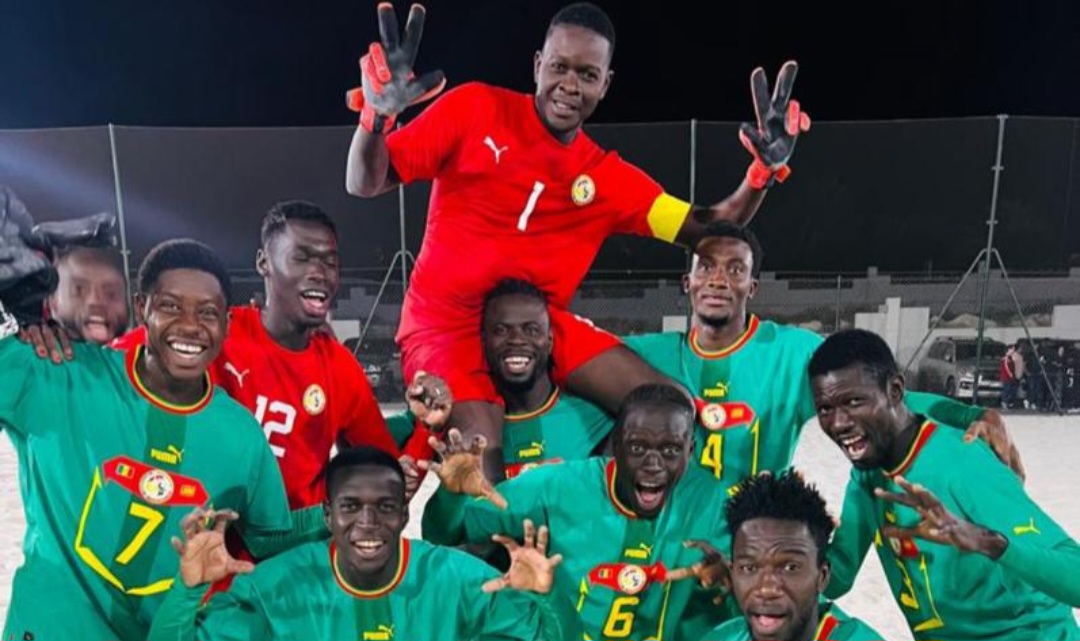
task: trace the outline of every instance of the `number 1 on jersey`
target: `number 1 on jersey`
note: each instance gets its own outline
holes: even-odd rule
[[[541,193],[545,190],[545,185],[537,180],[534,184],[533,189],[528,199],[524,209],[520,215],[517,225],[517,229],[522,232],[526,231],[529,218],[533,212]]]

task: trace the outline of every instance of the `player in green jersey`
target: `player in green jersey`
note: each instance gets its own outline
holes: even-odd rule
[[[744,479],[725,507],[726,517],[734,533],[731,550],[732,568],[729,580],[732,593],[743,616],[725,623],[705,635],[705,641],[882,641],[883,637],[864,623],[848,616],[834,604],[819,600],[830,579],[830,567],[825,554],[834,526],[821,495],[790,470],[777,476],[766,474]]]
[[[913,412],[904,402],[904,380],[886,343],[871,332],[851,329],[832,336],[817,350],[808,368],[821,427],[853,463],[840,525],[830,551],[834,579],[825,593],[834,599],[850,588],[868,548],[875,547],[896,599],[916,639],[1028,641],[1080,640],[1080,633],[1070,607],[1080,605],[1080,547],[1025,492],[1018,478],[997,462],[984,443],[964,445],[960,431],[941,426]]]
[[[747,312],[747,303],[756,294],[763,253],[760,243],[751,230],[723,223],[713,223],[695,249],[691,269],[683,281],[692,306],[690,332],[668,332],[626,338],[626,343],[650,364],[688,388],[700,401],[701,414],[692,466],[705,471],[729,490],[744,478],[765,470],[778,471],[789,467],[803,425],[815,415],[805,367],[822,339],[813,332],[764,320]],[[968,406],[936,396],[911,392],[908,401],[922,412],[951,425],[972,426],[971,437],[985,436],[1004,459],[1021,473],[1019,458],[996,411]]]
[[[149,637],[151,641],[173,641],[257,639],[344,639],[372,641],[410,640],[453,641],[483,638],[560,641],[582,635],[576,614],[564,593],[551,590],[559,556],[546,558],[547,529],[529,533],[523,546],[510,543],[512,564],[504,578],[478,559],[459,551],[401,538],[409,516],[403,470],[393,456],[375,448],[360,447],[338,454],[327,467],[325,519],[333,540],[303,545],[263,562],[256,568],[230,558],[225,548],[222,529],[233,514],[210,514],[218,523],[211,531],[199,526],[200,511],[185,521],[185,541],[173,540],[181,556],[179,581],[159,610]],[[200,610],[200,600],[208,582],[219,580],[231,572],[240,572],[228,593],[218,593]]]
[[[150,335],[146,347],[126,353],[75,343],[76,360],[60,368],[36,357],[32,347],[10,337],[0,342],[0,422],[18,453],[21,494],[28,524],[24,544],[25,564],[17,570],[3,638],[144,641],[153,613],[173,581],[178,561],[168,547],[168,534],[193,507],[208,503],[239,512],[245,538],[290,528],[290,518],[280,473],[259,427],[248,412],[210,384],[206,368],[219,351],[225,331],[229,280],[224,266],[208,247],[192,241],[170,241],[153,248],[140,268],[136,315]]]
[[[503,453],[507,479],[542,464],[586,458],[601,448],[612,427],[612,418],[603,410],[588,401],[563,393],[552,380],[549,368],[552,344],[552,333],[546,298],[543,292],[533,285],[521,280],[508,279],[501,282],[486,295],[483,309],[482,342],[491,377],[505,404],[506,413],[503,430]]]
[[[428,540],[448,544],[486,541],[497,534],[521,538],[524,518],[550,527],[551,549],[565,558],[556,571],[557,583],[576,604],[588,639],[698,639],[722,620],[726,614],[711,603],[713,594],[691,581],[667,582],[667,569],[691,564],[700,553],[683,545],[686,538],[710,540],[719,528],[724,498],[713,491],[712,481],[703,475],[684,475],[693,440],[693,407],[683,392],[669,385],[648,385],[635,389],[622,406],[612,436],[613,458],[592,458],[541,467],[489,489],[480,470],[483,442],[462,443],[460,433],[452,430],[448,444],[433,444],[443,455],[442,464],[430,464],[443,482],[426,507],[422,531]],[[472,500],[469,496],[487,496],[492,500]]]

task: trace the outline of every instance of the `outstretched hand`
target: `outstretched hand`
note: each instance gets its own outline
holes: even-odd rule
[[[508,551],[510,558],[510,566],[507,572],[501,576],[485,582],[482,587],[483,592],[490,593],[507,588],[544,594],[549,593],[554,581],[554,570],[563,561],[562,554],[556,554],[548,558],[546,554],[549,541],[549,531],[546,525],[540,526],[538,532],[532,520],[526,519],[523,523],[524,535],[523,542],[520,546],[513,538],[498,534],[492,536],[492,540],[504,546]]]
[[[763,68],[758,67],[751,73],[751,83],[756,119],[756,123],[742,123],[739,133],[740,141],[755,159],[747,173],[751,186],[757,189],[763,189],[777,182],[783,182],[791,172],[788,163],[795,147],[799,134],[809,130],[811,123],[808,114],[802,111],[799,102],[790,98],[799,66],[795,61],[788,61],[782,67],[777,77],[775,88],[770,97],[768,80]]]
[[[235,511],[229,510],[216,511],[197,508],[180,521],[185,540],[173,536],[170,543],[180,556],[180,571],[183,582],[188,587],[194,587],[202,584],[215,582],[233,574],[245,574],[254,571],[254,566],[251,562],[237,560],[230,555],[225,545],[224,533],[228,523],[237,520],[239,516]]]
[[[406,397],[410,412],[436,434],[441,431],[449,418],[453,405],[454,400],[450,389],[445,380],[438,376],[421,371],[418,371],[414,377],[412,383],[406,391]]]
[[[691,578],[696,579],[704,589],[716,588],[720,591],[713,601],[717,606],[723,602],[731,588],[731,577],[730,564],[720,551],[707,542],[700,540],[688,540],[683,542],[685,547],[700,550],[703,554],[702,560],[687,567],[670,569],[666,575],[666,581],[676,581]]]
[[[429,438],[429,444],[440,457],[441,462],[421,461],[416,462],[420,468],[434,472],[439,478],[444,488],[449,492],[485,498],[501,509],[505,509],[507,505],[505,498],[492,486],[483,473],[483,457],[486,446],[486,439],[478,434],[466,445],[459,429],[453,428],[448,431],[446,443],[435,437]]]
[[[360,60],[362,87],[349,92],[346,99],[350,109],[361,113],[361,126],[372,133],[385,133],[391,130],[398,114],[410,105],[425,101],[435,96],[444,88],[446,81],[441,70],[427,72],[418,78],[414,75],[413,68],[424,26],[426,11],[421,4],[411,5],[403,36],[399,37],[399,26],[392,3],[382,2],[378,6],[380,42],[371,43],[367,53]]]

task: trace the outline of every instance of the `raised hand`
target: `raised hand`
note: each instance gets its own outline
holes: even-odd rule
[[[239,516],[235,511],[229,510],[214,511],[197,508],[180,521],[185,540],[175,537],[171,537],[171,544],[181,557],[180,571],[183,582],[188,587],[194,587],[202,584],[215,582],[232,574],[243,574],[252,572],[255,565],[246,561],[238,561],[231,556],[225,546],[224,531],[229,522],[237,520]]]
[[[453,396],[445,380],[438,376],[419,371],[414,377],[412,383],[406,391],[406,397],[410,412],[436,434],[441,431],[449,418],[453,405]]]
[[[789,61],[783,65],[778,75],[775,88],[770,97],[768,78],[760,66],[751,73],[751,85],[757,123],[742,123],[739,133],[740,141],[755,159],[746,175],[752,187],[762,189],[784,181],[790,173],[788,162],[794,150],[799,134],[810,130],[810,117],[802,111],[799,102],[790,98],[798,69],[797,62]]]
[[[504,546],[509,554],[511,564],[506,574],[486,582],[482,586],[483,593],[491,593],[507,588],[544,594],[549,593],[554,581],[554,569],[564,560],[560,553],[548,558],[546,552],[549,540],[549,531],[546,525],[541,525],[538,531],[531,520],[525,519],[523,523],[524,535],[523,543],[519,545],[513,538],[497,534],[492,536],[492,540]]]
[[[702,560],[687,567],[670,569],[666,575],[666,581],[675,581],[690,578],[696,579],[702,587],[707,589],[715,587],[719,589],[719,593],[713,600],[715,604],[720,605],[726,597],[731,588],[730,565],[722,553],[710,544],[701,540],[688,540],[683,542],[685,547],[700,550],[703,554]]]
[[[403,37],[399,39],[399,26],[393,6],[388,1],[378,4],[380,41],[370,45],[367,53],[360,60],[362,87],[351,91],[346,96],[350,109],[361,113],[360,125],[370,132],[385,133],[392,129],[397,116],[408,106],[431,99],[445,87],[445,77],[440,70],[428,72],[418,78],[412,72],[425,22],[426,10],[419,3],[411,6]]]
[[[492,486],[483,473],[483,458],[486,442],[483,436],[477,435],[466,445],[459,430],[453,428],[448,431],[446,443],[433,436],[429,440],[429,444],[440,457],[442,462],[420,461],[416,462],[420,468],[436,473],[445,489],[450,492],[485,498],[501,509],[505,509],[507,505],[505,498]]]
[[[951,512],[930,490],[919,484],[912,484],[900,475],[893,480],[905,491],[902,495],[879,488],[875,490],[876,496],[882,500],[907,506],[915,510],[922,520],[913,528],[902,528],[891,525],[882,526],[882,536],[896,539],[915,538],[952,546],[963,551],[980,553],[995,558],[999,557],[1008,543],[1003,536],[960,518]]]

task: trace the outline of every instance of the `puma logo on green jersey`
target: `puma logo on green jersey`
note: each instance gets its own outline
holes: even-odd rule
[[[542,456],[544,449],[544,442],[530,442],[528,447],[518,450],[518,458],[530,458]]]
[[[363,641],[391,641],[394,637],[394,626],[378,625],[375,630],[369,630],[364,632],[362,637]]]
[[[151,458],[172,465],[178,465],[182,460],[183,454],[183,450],[179,449],[172,445],[168,445],[165,451],[160,450],[155,448],[151,448],[150,453]]]
[[[628,558],[647,560],[651,555],[653,546],[640,543],[637,548],[629,548],[624,550],[623,555]]]
[[[1013,533],[1018,536],[1025,534],[1042,534],[1036,527],[1034,523],[1034,519],[1032,518],[1027,525],[1015,526],[1013,528]]]

